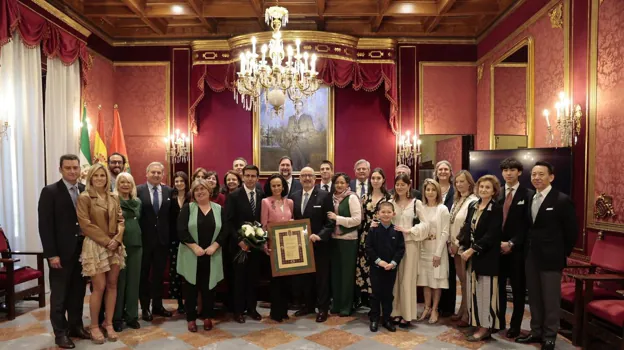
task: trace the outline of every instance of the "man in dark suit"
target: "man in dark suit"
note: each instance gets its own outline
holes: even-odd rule
[[[232,170],[240,175],[241,179],[243,178],[243,174],[242,172],[243,168],[247,165],[247,162],[245,158],[241,157],[237,157],[233,162],[233,165]],[[262,186],[258,181],[256,184],[256,190],[260,191],[261,192],[263,191]]]
[[[91,335],[84,329],[82,319],[85,290],[85,281],[81,274],[82,266],[79,260],[84,238],[78,223],[76,211],[76,203],[78,196],[86,187],[78,182],[81,170],[79,158],[71,153],[61,156],[59,169],[62,179],[43,188],[38,202],[38,218],[39,232],[42,244],[44,256],[48,261],[49,268],[50,302],[50,319],[55,335],[55,343],[61,348],[71,349],[76,346],[69,337],[75,337],[83,339],[89,339]]]
[[[234,320],[239,323],[245,323],[244,312],[254,320],[261,320],[261,315],[256,311],[257,303],[256,291],[260,273],[261,251],[250,251],[250,249],[237,233],[244,222],[260,222],[261,206],[264,193],[256,189],[259,173],[259,169],[254,165],[246,165],[243,169],[243,185],[230,194],[226,203],[226,217],[225,224],[233,242],[232,256],[236,257],[241,251],[247,251],[248,257],[243,263],[234,263],[234,284],[233,288],[234,298]]]
[[[351,191],[355,192],[357,196],[361,199],[368,193],[370,170],[371,172],[370,163],[364,159],[360,159],[355,163],[354,168],[356,178],[350,181],[350,184],[349,184]]]
[[[395,172],[395,178],[402,174],[404,174],[408,176],[413,182],[414,180],[411,176],[411,169],[406,165],[401,164],[396,167]],[[413,187],[410,193],[410,196],[417,199],[422,200],[422,196],[420,191]],[[393,188],[389,190],[390,195],[394,195],[394,190]]]
[[[146,172],[147,183],[137,186],[137,194],[142,203],[141,210],[140,224],[142,235],[142,244],[143,248],[139,295],[143,320],[150,322],[153,318],[152,314],[168,317],[172,316],[171,312],[165,309],[162,302],[163,294],[163,281],[165,269],[169,254],[170,234],[177,234],[170,232],[170,203],[172,188],[161,184],[164,174],[164,166],[158,162],[153,162],[148,165]],[[150,300],[151,302],[151,313],[150,310]]]
[[[537,192],[529,201],[530,215],[526,218],[531,222],[525,241],[525,267],[531,317],[531,333],[524,337],[515,338],[517,343],[542,343],[542,350],[555,350],[555,341],[559,327],[562,271],[566,264],[566,259],[571,253],[576,242],[578,231],[574,206],[569,196],[558,191],[550,185],[555,176],[553,167],[550,163],[540,161],[536,163],[532,170],[531,181]]]
[[[334,173],[333,164],[330,160],[323,160],[321,163],[319,172],[321,177],[319,184],[315,185],[315,187],[330,193],[334,194],[334,187],[331,179],[332,179]]]
[[[520,185],[519,178],[523,171],[523,165],[516,158],[506,158],[499,164],[505,183],[504,189],[497,201],[503,208],[503,223],[501,241],[501,252],[499,268],[499,317],[502,330],[506,328],[506,316],[507,296],[506,289],[508,277],[511,282],[513,301],[513,313],[511,318],[510,327],[506,334],[509,339],[519,337],[521,324],[524,312],[526,285],[524,263],[523,241],[529,226],[527,218],[529,214],[529,200],[535,192]]]
[[[302,186],[300,182],[292,176],[292,159],[288,156],[282,156],[279,161],[279,171],[281,175],[285,178],[288,184],[288,197],[290,198],[291,195],[302,190]]]
[[[315,180],[314,170],[310,167],[304,167],[299,174],[302,184],[302,191],[296,193],[291,196],[294,203],[294,220],[309,219],[311,226],[309,232],[309,240],[314,246],[314,251],[316,267],[316,273],[299,275],[295,276],[295,283],[303,292],[306,306],[295,313],[297,317],[313,313],[316,305],[319,310],[316,320],[318,322],[325,322],[327,318],[330,300],[329,278],[330,270],[329,242],[336,223],[327,217],[327,213],[334,210],[332,194],[314,186]]]

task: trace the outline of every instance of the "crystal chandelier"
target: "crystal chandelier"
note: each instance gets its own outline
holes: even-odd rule
[[[420,164],[421,154],[421,147],[422,141],[416,136],[410,137],[410,131],[406,131],[406,134],[400,136],[398,153],[397,154],[397,160],[398,164],[402,164],[412,166],[416,160],[416,164]]]
[[[169,161],[170,160],[174,163],[185,163],[189,161],[189,145],[190,139],[185,134],[181,134],[179,129],[176,129],[175,134],[164,138],[165,145],[166,149],[166,160]]]
[[[582,111],[580,104],[573,106],[571,100],[566,97],[564,92],[559,92],[559,100],[555,103],[556,117],[556,127],[560,134],[561,147],[570,147],[576,144],[579,133],[580,134]],[[546,108],[543,112],[547,125],[547,143],[551,146],[554,142],[554,135],[549,118],[550,112]]]
[[[260,96],[264,93],[266,99],[273,107],[274,115],[283,116],[283,107],[286,95],[294,102],[304,99],[314,94],[320,88],[321,80],[317,78],[315,53],[311,55],[300,50],[301,41],[296,38],[295,47],[288,45],[285,50],[280,29],[288,23],[288,12],[286,8],[280,7],[278,2],[277,6],[268,7],[265,12],[265,21],[273,29],[272,38],[268,44],[263,44],[260,49],[261,57],[256,50],[257,38],[252,36],[252,49],[240,54],[240,69],[236,85],[235,98],[238,104],[240,98],[245,109],[249,111],[254,107],[259,108]],[[270,57],[271,63],[267,62]]]

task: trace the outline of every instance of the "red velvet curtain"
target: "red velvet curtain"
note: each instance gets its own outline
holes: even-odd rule
[[[50,57],[58,57],[64,64],[69,65],[74,63],[77,59],[81,59],[82,75],[83,82],[86,78],[89,65],[86,43],[78,39],[50,22],[39,14],[15,0],[0,0],[0,51],[2,46],[10,41],[14,32],[18,30],[21,38],[26,45],[32,47],[41,44],[44,54]]]
[[[351,84],[354,90],[376,91],[383,84],[386,98],[390,101],[389,126],[395,135],[398,130],[397,78],[395,63],[374,63],[356,62],[347,60],[323,58],[319,60],[319,76],[326,84],[343,88]],[[192,85],[190,91],[192,104],[189,111],[192,123],[192,132],[196,134],[198,124],[196,112],[197,106],[205,96],[205,86],[216,92],[221,92],[227,89],[233,91],[235,87],[237,66],[234,62],[229,64],[203,65],[196,65],[192,67],[191,78]]]

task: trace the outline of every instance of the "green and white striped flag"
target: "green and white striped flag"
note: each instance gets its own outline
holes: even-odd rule
[[[81,166],[82,167],[90,166],[92,163],[92,159],[90,149],[90,143],[88,125],[87,118],[87,114],[86,103],[83,107],[83,113],[81,121],[80,146],[80,153],[79,155]]]

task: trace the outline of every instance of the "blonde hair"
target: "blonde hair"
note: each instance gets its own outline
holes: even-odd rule
[[[451,183],[452,184],[454,180],[452,166],[450,162],[446,160],[442,160],[438,162],[437,162],[435,167],[434,170],[434,177],[433,179],[438,182],[439,182],[438,173],[438,169],[441,165],[445,165],[449,168],[450,172],[449,183]]]
[[[454,198],[454,202],[458,202],[461,198],[461,194],[458,190],[455,181],[456,183],[457,177],[458,178],[463,175],[466,179],[466,181],[469,185],[469,192],[474,194],[475,190],[475,182],[470,172],[466,170],[462,170],[457,173],[455,177],[454,176],[453,186],[455,190]]]
[[[137,198],[137,194],[136,185],[133,176],[129,173],[125,172],[121,172],[123,173],[118,174],[116,179],[116,183],[115,190],[112,192],[120,198],[122,198],[118,191],[119,184],[122,179],[126,180],[132,184],[132,188],[130,192],[130,199],[134,199]]]
[[[111,182],[109,173],[106,167],[101,163],[97,163],[93,165],[92,165],[87,174],[86,179],[86,191],[90,191],[92,187],[91,180],[92,176],[100,169],[104,171],[106,178],[106,183],[105,188],[106,190],[110,189]]]
[[[426,195],[426,189],[428,185],[433,185],[436,191],[436,203],[434,204],[439,205],[442,201],[442,196],[441,187],[439,183],[433,179],[428,178],[423,181],[422,189],[422,193],[423,203],[425,204],[429,204]]]
[[[496,199],[499,193],[500,193],[501,187],[500,183],[497,177],[493,175],[485,175],[481,177],[480,177],[476,183],[475,189],[476,195],[480,198],[478,194],[477,188],[478,188],[481,182],[488,181],[492,184],[494,192],[492,196],[493,199]]]
[[[190,194],[191,200],[195,201],[195,191],[199,186],[203,187],[207,189],[209,193],[209,199],[212,195],[212,191],[209,186],[207,181],[204,179],[196,179],[192,184],[190,190]]]

